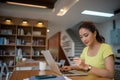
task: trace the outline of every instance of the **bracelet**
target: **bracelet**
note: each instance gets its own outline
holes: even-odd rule
[[[87,70],[85,71],[89,72],[92,68],[92,67],[93,66],[89,65]]]

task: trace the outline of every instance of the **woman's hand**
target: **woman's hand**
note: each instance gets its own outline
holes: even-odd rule
[[[68,71],[72,70],[72,67],[70,66],[63,66],[59,69],[62,71]]]
[[[76,66],[80,67],[78,68],[81,69],[86,70],[86,67],[89,66],[85,64],[84,60],[83,60],[78,57],[74,57],[76,58],[73,58],[74,63],[75,61]]]

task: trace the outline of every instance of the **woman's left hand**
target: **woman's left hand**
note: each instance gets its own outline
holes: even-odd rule
[[[80,69],[86,69],[86,65],[87,66],[84,61],[84,60],[81,59],[77,57],[76,57],[74,58],[73,59],[73,60],[75,63],[79,68]]]

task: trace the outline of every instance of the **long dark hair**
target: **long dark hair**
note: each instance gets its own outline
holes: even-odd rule
[[[105,38],[99,34],[99,32],[96,27],[92,22],[88,21],[82,21],[79,27],[79,31],[82,27],[83,28],[87,29],[93,33],[96,31],[96,40],[101,43],[105,43]]]

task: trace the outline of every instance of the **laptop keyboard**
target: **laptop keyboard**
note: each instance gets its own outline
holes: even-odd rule
[[[74,73],[67,71],[60,71],[64,74],[74,74]]]

